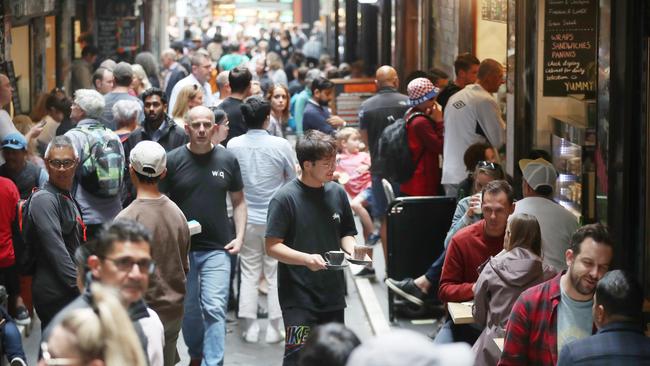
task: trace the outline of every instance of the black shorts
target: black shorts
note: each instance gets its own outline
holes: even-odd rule
[[[300,351],[312,330],[315,326],[333,322],[344,323],[344,309],[327,312],[317,312],[301,308],[290,308],[282,310],[283,319],[286,331],[285,344],[285,350],[283,362],[283,366],[297,366],[299,361]]]

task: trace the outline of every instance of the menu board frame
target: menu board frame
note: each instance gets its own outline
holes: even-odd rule
[[[134,55],[140,48],[141,44],[140,27],[140,17],[99,17],[97,20],[97,45],[100,50],[101,55],[107,57],[128,54]],[[124,39],[127,33],[132,35],[133,42],[129,42]],[[108,35],[106,37],[102,36],[104,32]]]
[[[573,94],[581,94],[592,95],[596,92],[597,74],[596,69],[598,41],[599,0],[545,0],[543,67],[543,96],[561,97]]]
[[[333,79],[329,80],[334,84],[334,97],[331,103],[332,110],[332,114],[337,115],[346,121],[348,126],[353,127],[359,127],[359,123],[358,116],[359,108],[362,102],[376,94],[378,90],[375,79],[369,78],[355,78],[353,79]],[[350,105],[346,107],[341,105],[342,97],[350,97],[347,101]],[[353,113],[351,112],[356,107]]]

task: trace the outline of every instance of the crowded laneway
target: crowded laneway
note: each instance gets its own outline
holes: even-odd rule
[[[574,0],[211,0],[0,1],[0,355],[11,365],[352,365],[587,365],[650,364],[650,234],[650,150],[646,133],[650,128],[650,5],[647,1]]]

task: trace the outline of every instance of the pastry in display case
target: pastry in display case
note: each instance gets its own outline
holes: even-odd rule
[[[593,158],[594,141],[592,141],[592,132],[580,118],[571,116],[551,116],[553,131],[551,138],[552,155],[553,163],[558,173],[554,199],[577,217],[579,222],[584,223],[592,222],[595,218],[595,176]]]

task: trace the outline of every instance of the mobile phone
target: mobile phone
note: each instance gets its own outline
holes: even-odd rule
[[[47,121],[45,120],[41,121],[38,125],[38,127],[44,127],[46,125]]]

